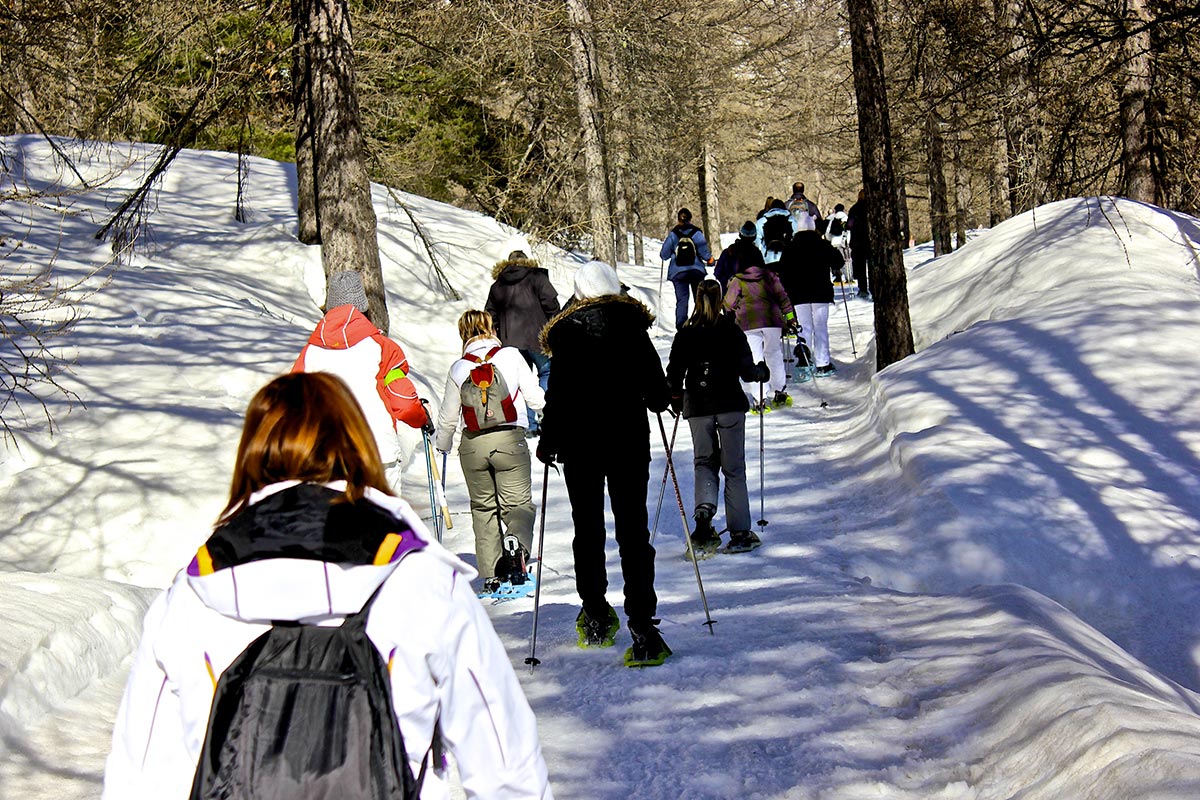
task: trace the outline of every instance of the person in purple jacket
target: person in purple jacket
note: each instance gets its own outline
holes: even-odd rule
[[[781,346],[781,338],[784,330],[793,331],[797,329],[793,305],[777,274],[769,269],[750,263],[731,279],[724,298],[725,306],[734,316],[739,326],[746,334],[755,362],[765,360],[770,372],[769,384],[774,393],[771,400],[754,401],[754,410],[760,413],[768,410],[768,405],[776,407],[787,405],[790,399],[786,391],[786,375]]]

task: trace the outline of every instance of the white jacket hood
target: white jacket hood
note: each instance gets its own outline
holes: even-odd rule
[[[365,500],[353,504],[340,501],[344,481],[325,486],[287,481],[256,492],[249,504],[216,530],[187,567],[187,581],[203,604],[227,617],[246,622],[299,621],[309,623],[338,620],[361,609],[407,554],[424,549],[471,580],[475,571],[435,542],[427,529],[405,501],[369,489]]]

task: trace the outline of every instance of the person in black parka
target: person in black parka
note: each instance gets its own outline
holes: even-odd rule
[[[518,349],[537,375],[539,384],[544,392],[547,387],[551,359],[541,351],[538,339],[541,331],[550,318],[560,311],[557,291],[551,283],[548,271],[541,267],[522,250],[516,250],[493,268],[493,281],[484,309],[493,317],[501,344]],[[538,436],[539,428],[535,413],[531,408],[528,412],[528,436]]]
[[[667,369],[672,408],[688,420],[694,449],[696,530],[692,533],[693,550],[712,553],[720,544],[720,537],[713,525],[720,474],[725,475],[724,504],[731,550],[749,550],[760,542],[752,530],[745,466],[745,418],[750,406],[739,381],[762,382],[770,378],[766,362],[754,363],[746,336],[731,315],[723,312],[723,293],[717,280],[705,280],[698,286],[696,310],[674,338]]]
[[[752,265],[764,266],[762,253],[755,243],[757,229],[753,221],[746,220],[739,230],[739,238],[723,251],[714,270],[714,276],[720,284],[723,292],[728,288],[729,281],[737,274]]]
[[[606,600],[604,493],[607,484],[624,581],[625,611],[634,645],[631,651],[634,661],[659,664],[670,653],[656,626],[657,599],[654,588],[654,550],[649,541],[647,505],[650,453],[647,410],[660,413],[668,407],[669,395],[663,369],[648,333],[655,316],[640,302],[623,294],[615,271],[608,265],[594,260],[580,268],[575,277],[575,301],[548,323],[541,335],[542,349],[553,358],[537,456],[544,463],[561,462],[575,527],[573,545],[577,588],[583,607],[577,622],[581,646],[610,646],[619,624],[615,612]]]
[[[811,349],[816,374],[828,374],[834,371],[830,355],[828,324],[830,306],[834,301],[834,290],[831,278],[832,270],[842,266],[842,256],[818,230],[805,230],[796,233],[786,247],[779,261],[769,266],[775,268],[793,305],[802,335]]]

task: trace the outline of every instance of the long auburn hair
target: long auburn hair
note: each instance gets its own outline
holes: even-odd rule
[[[695,307],[693,313],[684,323],[684,327],[705,326],[715,325],[723,310],[723,296],[720,283],[713,279],[704,279],[698,284],[695,294]]]
[[[368,486],[387,494],[394,494],[389,485],[374,437],[358,403],[345,383],[333,374],[298,372],[277,377],[257,392],[248,406],[231,483],[229,502],[218,519],[219,525],[246,506],[253,492],[275,483],[290,480],[318,483],[346,480],[345,499],[352,502],[362,498]]]

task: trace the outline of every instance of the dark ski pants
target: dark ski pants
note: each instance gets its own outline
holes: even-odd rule
[[[544,393],[548,387],[551,359],[541,352],[521,349],[520,352],[537,376],[539,385]],[[528,409],[528,431],[533,432],[538,432],[537,412],[532,409]]]
[[[861,248],[857,249],[851,248],[851,257],[853,268],[853,276],[860,292],[870,292],[868,268],[869,257],[867,251]]]
[[[696,287],[706,277],[706,272],[702,270],[689,270],[669,279],[674,286],[676,303],[675,321],[677,331],[689,317],[689,301],[694,298]]]
[[[631,627],[645,626],[656,614],[657,600],[654,588],[654,549],[651,545],[648,527],[647,496],[649,477],[649,455],[624,452],[619,457],[612,454],[572,458],[563,464],[564,478],[571,506],[575,530],[573,542],[577,590],[585,610],[590,617],[602,617],[608,583],[605,562],[606,535],[604,497],[606,479],[624,583],[624,609]]]

